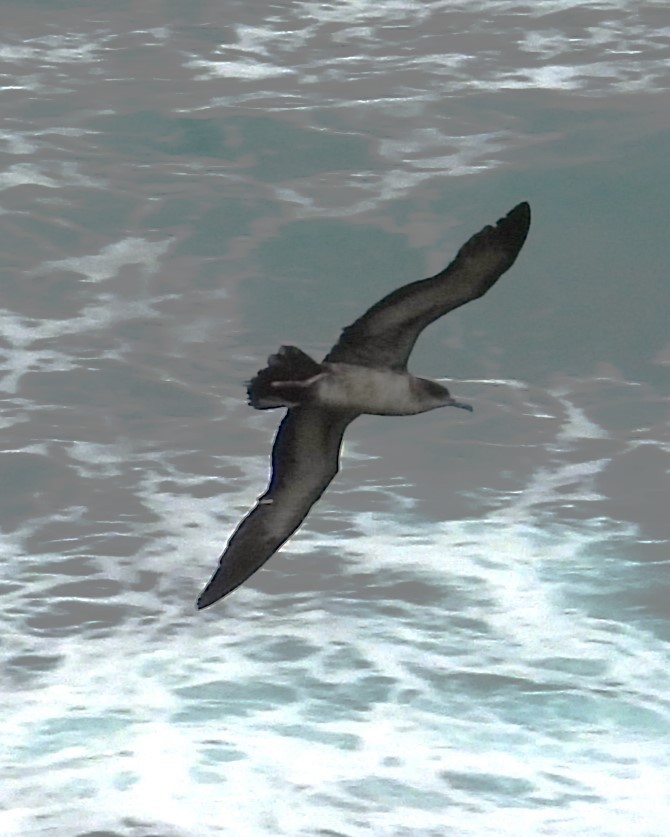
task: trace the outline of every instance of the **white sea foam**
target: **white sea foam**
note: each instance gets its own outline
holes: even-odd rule
[[[179,8],[169,22],[159,8],[42,11],[50,35],[34,39],[34,10],[17,6],[5,17],[0,43],[5,101],[0,182],[4,236],[0,325],[4,451],[0,459],[0,530],[3,686],[0,691],[0,832],[9,835],[165,835],[169,837],[345,835],[659,834],[668,811],[667,521],[667,397],[658,373],[667,340],[663,271],[666,126],[658,104],[666,93],[669,35],[652,3],[615,0],[356,2],[241,5],[221,16],[221,3]],[[340,474],[294,538],[252,579],[220,604],[198,615],[194,601],[232,530],[266,487],[275,415],[246,410],[242,384],[282,340],[327,347],[358,303],[407,280],[406,267],[458,246],[464,222],[488,223],[524,196],[533,204],[533,231],[518,263],[488,298],[431,330],[440,365],[478,402],[473,416],[359,421],[347,431]]]

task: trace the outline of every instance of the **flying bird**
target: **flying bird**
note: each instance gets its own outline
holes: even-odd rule
[[[530,224],[530,206],[523,201],[493,226],[487,226],[467,241],[450,264],[437,275],[405,285],[388,294],[343,331],[339,339],[320,364],[295,346],[283,346],[268,358],[267,365],[248,384],[248,403],[257,410],[288,408],[276,434],[272,452],[272,471],[268,488],[234,532],[220,558],[217,569],[197,600],[198,609],[208,607],[241,585],[267,561],[296,530],[338,472],[340,447],[345,429],[358,415],[411,415],[450,405],[470,410],[471,406],[455,400],[441,383],[414,376],[407,371],[407,361],[422,330],[448,312],[485,294],[505,271],[512,266],[526,238]]]

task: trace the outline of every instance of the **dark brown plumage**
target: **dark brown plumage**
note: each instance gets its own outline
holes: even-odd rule
[[[321,365],[297,348],[286,345],[268,359],[268,364],[248,385],[249,404],[258,410],[289,406],[277,432],[272,453],[272,472],[268,489],[232,535],[215,572],[198,599],[198,608],[205,608],[232,591],[259,569],[296,530],[337,473],[341,441],[347,425],[362,412],[404,415],[450,405],[462,407],[441,384],[409,375],[406,370],[408,358],[421,331],[446,313],[482,295],[512,266],[528,234],[531,208],[522,202],[494,226],[487,226],[466,243],[449,266],[433,277],[411,283],[390,293],[346,329]]]

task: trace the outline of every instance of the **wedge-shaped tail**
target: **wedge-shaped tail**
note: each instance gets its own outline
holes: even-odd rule
[[[261,410],[283,407],[291,407],[309,402],[309,385],[322,371],[322,367],[304,352],[293,346],[281,346],[277,353],[268,357],[268,366],[261,370],[257,374],[248,384],[247,392],[249,404],[256,409]]]

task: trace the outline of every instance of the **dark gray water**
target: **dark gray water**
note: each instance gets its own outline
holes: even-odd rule
[[[1,377],[0,546],[3,557],[0,832],[9,835],[189,835],[347,835],[664,835],[669,821],[668,370],[670,366],[668,256],[670,24],[664,3],[584,0],[297,3],[38,3],[1,2],[2,128],[0,132],[0,367]],[[440,411],[406,419],[361,418],[347,432],[341,473],[299,533],[267,566],[223,603],[198,615],[194,602],[233,527],[264,488],[277,415],[249,410],[242,385],[283,341],[320,356],[348,323],[390,289],[439,270],[469,236],[525,198],[533,207],[533,227],[518,262],[488,295],[427,330],[412,359],[418,375],[460,378],[449,387],[476,412]]]

